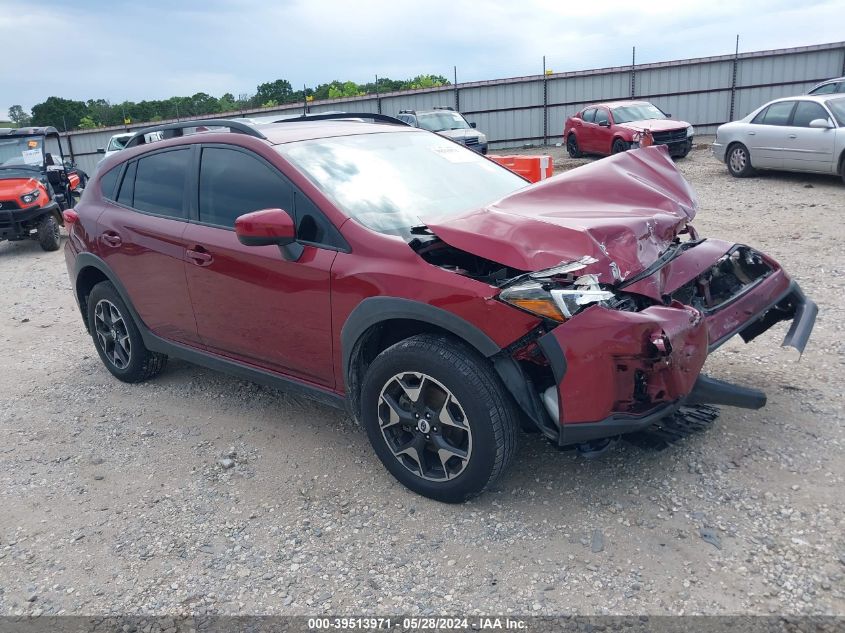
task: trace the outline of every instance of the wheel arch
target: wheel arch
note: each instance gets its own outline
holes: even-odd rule
[[[455,314],[434,306],[407,299],[384,297],[371,297],[361,302],[351,313],[342,327],[340,339],[343,363],[343,378],[350,409],[354,416],[358,418],[360,389],[364,375],[369,365],[380,352],[397,342],[420,333],[438,333],[460,339],[488,359],[502,350],[489,336],[472,324]]]
[[[87,298],[94,286],[104,281],[110,281],[115,288],[138,326],[142,336],[146,343],[147,330],[130,300],[125,288],[103,260],[90,253],[80,253],[76,258],[74,287],[78,303],[86,329],[90,332],[90,325],[88,321]]]
[[[738,145],[742,145],[745,149],[748,156],[748,160],[752,167],[754,167],[751,152],[747,145],[745,145],[742,141],[738,140],[733,140],[728,143],[725,152],[724,163],[727,165],[730,158],[730,154],[732,149]]]

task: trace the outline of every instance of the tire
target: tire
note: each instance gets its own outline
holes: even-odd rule
[[[382,352],[369,367],[363,382],[361,397],[361,420],[376,454],[390,473],[413,492],[442,502],[459,503],[481,493],[503,474],[515,454],[517,442],[518,417],[506,390],[488,362],[473,349],[456,340],[442,335],[422,334],[401,341]]]
[[[747,148],[742,143],[734,143],[728,147],[725,160],[729,173],[733,176],[739,178],[747,177],[753,174],[755,171],[751,165],[750,154]]]
[[[573,133],[570,133],[567,138],[566,145],[568,153],[571,158],[579,158],[583,155],[578,145],[577,139]]]
[[[845,155],[843,155],[843,156],[840,160],[840,174],[843,181],[843,184],[845,184]]]
[[[630,144],[619,138],[615,138],[612,144],[611,153],[612,155],[624,152],[630,150]]]
[[[59,249],[60,245],[60,230],[58,221],[53,213],[49,213],[41,217],[37,225],[37,238],[41,248],[45,251],[55,251]]]
[[[159,374],[166,365],[168,356],[150,351],[145,347],[137,326],[116,289],[110,282],[105,281],[94,286],[87,299],[88,324],[95,347],[105,367],[119,380],[129,383],[135,383],[147,380]]]

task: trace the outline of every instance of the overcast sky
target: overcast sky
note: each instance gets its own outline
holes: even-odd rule
[[[559,0],[425,0],[381,2],[373,0],[133,0],[0,0],[0,40],[4,54],[0,72],[0,119],[13,103],[28,109],[52,95],[75,99],[104,98],[112,102],[158,98],[206,92],[213,95],[253,93],[258,83],[286,77],[296,88],[305,83],[311,86],[336,79],[367,82],[377,75],[399,79],[427,72],[452,77],[452,66],[457,65],[459,82],[541,73],[543,55],[547,55],[547,66],[557,72],[628,64],[635,44],[638,63],[733,53],[735,35],[739,32],[741,52],[845,40],[845,0],[747,0],[740,2],[669,0],[612,0],[572,2]]]

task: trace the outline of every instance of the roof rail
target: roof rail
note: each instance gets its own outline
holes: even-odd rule
[[[183,136],[184,129],[195,127],[225,127],[234,133],[241,133],[262,139],[267,139],[264,135],[251,125],[243,122],[227,119],[197,119],[149,127],[139,130],[129,139],[124,147],[127,148],[146,143],[145,136],[152,133],[172,131],[172,134],[162,134],[163,139]]]
[[[276,120],[272,123],[299,122],[317,120],[336,120],[361,119],[370,119],[374,122],[382,122],[395,125],[408,126],[408,124],[396,118],[386,115],[374,113],[337,112],[325,113],[308,114]]]
[[[433,110],[442,110],[455,111],[455,108],[451,106],[434,106]]]

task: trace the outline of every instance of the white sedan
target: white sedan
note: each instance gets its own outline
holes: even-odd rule
[[[726,164],[731,175],[745,178],[758,169],[769,169],[841,175],[845,181],[845,95],[805,95],[774,100],[757,109],[743,119],[720,126],[711,150],[715,157]]]

